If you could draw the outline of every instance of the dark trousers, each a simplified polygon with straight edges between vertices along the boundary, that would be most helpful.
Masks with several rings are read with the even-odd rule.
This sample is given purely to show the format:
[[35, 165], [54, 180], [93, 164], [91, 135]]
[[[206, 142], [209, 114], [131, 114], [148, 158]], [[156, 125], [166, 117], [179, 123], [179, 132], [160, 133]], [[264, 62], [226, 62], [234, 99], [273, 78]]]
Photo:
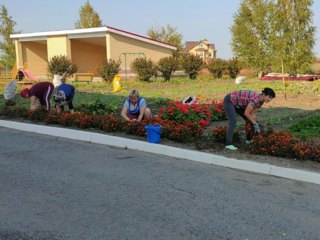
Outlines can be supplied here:
[[228, 120], [228, 124], [226, 136], [226, 145], [231, 145], [233, 142], [233, 136], [236, 125], [236, 114], [240, 115], [245, 121], [246, 137], [247, 140], [252, 140], [254, 133], [253, 125], [244, 114], [245, 110], [246, 109], [243, 109], [235, 108], [230, 99], [230, 95], [227, 95], [224, 99], [224, 107]]

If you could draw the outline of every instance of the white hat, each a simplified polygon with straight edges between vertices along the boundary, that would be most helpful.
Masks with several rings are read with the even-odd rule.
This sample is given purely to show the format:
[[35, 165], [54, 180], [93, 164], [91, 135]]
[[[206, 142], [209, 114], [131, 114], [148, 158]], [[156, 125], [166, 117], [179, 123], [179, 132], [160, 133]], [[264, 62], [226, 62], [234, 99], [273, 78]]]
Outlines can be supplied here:
[[65, 91], [59, 90], [58, 90], [52, 95], [54, 96], [54, 100], [57, 101], [64, 101], [66, 100], [66, 96], [64, 92]]

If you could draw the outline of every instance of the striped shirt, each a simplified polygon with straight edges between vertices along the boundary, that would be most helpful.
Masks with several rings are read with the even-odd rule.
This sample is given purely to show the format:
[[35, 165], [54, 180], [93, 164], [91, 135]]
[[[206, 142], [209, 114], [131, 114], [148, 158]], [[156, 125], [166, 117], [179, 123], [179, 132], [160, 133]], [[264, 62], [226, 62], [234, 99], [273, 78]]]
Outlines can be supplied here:
[[250, 104], [252, 104], [255, 109], [260, 108], [262, 105], [259, 100], [260, 94], [257, 93], [252, 91], [246, 90], [238, 90], [240, 91], [235, 91], [231, 93], [229, 93], [231, 102], [236, 108], [240, 109], [244, 109]]

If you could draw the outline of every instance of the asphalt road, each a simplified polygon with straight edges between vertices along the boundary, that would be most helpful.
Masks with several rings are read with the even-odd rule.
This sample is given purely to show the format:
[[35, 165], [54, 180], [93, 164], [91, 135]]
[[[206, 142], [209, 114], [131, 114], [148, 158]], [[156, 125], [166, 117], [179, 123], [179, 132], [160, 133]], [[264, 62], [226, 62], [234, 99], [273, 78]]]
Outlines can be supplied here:
[[238, 171], [230, 169], [125, 149], [112, 148], [107, 146], [19, 131], [4, 128], [0, 128], [0, 239], [28, 240], [77, 239], [151, 240], [155, 239], [164, 240], [168, 239], [245, 240], [267, 239], [313, 240], [320, 239], [320, 186], [301, 182]]

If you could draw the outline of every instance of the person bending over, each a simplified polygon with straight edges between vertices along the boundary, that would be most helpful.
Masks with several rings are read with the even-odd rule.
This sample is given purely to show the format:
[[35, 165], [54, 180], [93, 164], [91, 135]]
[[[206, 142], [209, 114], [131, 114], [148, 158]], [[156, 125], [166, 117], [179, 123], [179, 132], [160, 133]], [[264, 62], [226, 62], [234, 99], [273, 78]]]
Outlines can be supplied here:
[[234, 131], [236, 124], [236, 113], [244, 119], [246, 123], [246, 143], [248, 144], [252, 142], [253, 135], [251, 129], [254, 128], [254, 132], [259, 134], [261, 132], [260, 127], [256, 120], [256, 113], [259, 108], [265, 103], [270, 102], [276, 96], [274, 90], [270, 88], [264, 88], [261, 94], [252, 91], [246, 90], [241, 90], [232, 92], [226, 95], [224, 99], [224, 107], [228, 120], [228, 124], [226, 136], [226, 149], [231, 150], [238, 150], [233, 144], [233, 137]]
[[41, 82], [34, 85], [29, 89], [24, 89], [20, 92], [20, 96], [23, 98], [30, 98], [31, 110], [33, 110], [39, 108], [39, 106], [37, 100], [40, 102], [41, 107], [42, 107], [48, 111], [50, 110], [50, 98], [54, 88], [54, 85], [50, 82]]
[[55, 91], [53, 95], [53, 97], [55, 104], [55, 108], [58, 113], [63, 112], [64, 110], [64, 106], [67, 105], [69, 105], [68, 106], [70, 113], [74, 113], [73, 100], [75, 92], [75, 89], [73, 85], [62, 83], [64, 84], [59, 85], [57, 89]]

